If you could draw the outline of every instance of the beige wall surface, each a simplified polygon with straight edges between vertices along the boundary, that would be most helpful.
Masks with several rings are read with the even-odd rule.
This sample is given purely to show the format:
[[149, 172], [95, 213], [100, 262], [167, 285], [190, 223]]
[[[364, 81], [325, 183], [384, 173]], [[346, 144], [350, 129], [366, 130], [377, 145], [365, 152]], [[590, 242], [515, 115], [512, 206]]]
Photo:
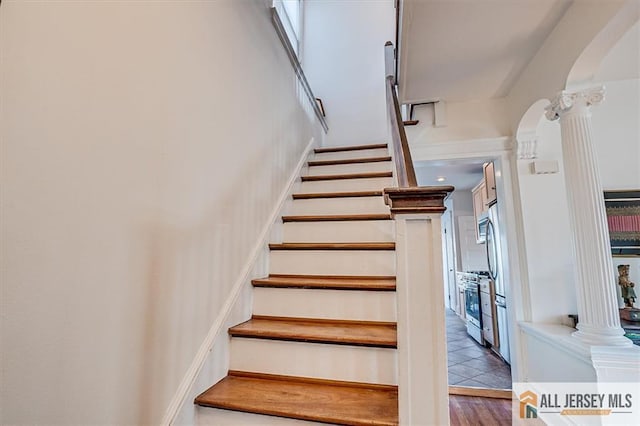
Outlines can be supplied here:
[[0, 424], [157, 424], [230, 292], [305, 147], [313, 137], [319, 138], [318, 126], [313, 123], [288, 59], [272, 27], [265, 2], [229, 1], [205, 2], [3, 2], [0, 10], [2, 183], [1, 329], [2, 345]]

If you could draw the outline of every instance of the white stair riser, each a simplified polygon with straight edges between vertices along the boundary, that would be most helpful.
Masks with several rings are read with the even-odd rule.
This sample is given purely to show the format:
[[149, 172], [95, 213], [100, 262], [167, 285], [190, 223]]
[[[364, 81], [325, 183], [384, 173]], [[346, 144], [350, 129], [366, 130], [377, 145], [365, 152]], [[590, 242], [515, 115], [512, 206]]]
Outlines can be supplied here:
[[270, 274], [332, 275], [353, 275], [386, 276], [395, 275], [395, 251], [373, 251], [311, 250], [300, 250], [296, 251], [284, 250], [270, 251]]
[[344, 159], [367, 158], [379, 157], [388, 156], [389, 152], [387, 148], [382, 148], [378, 149], [371, 149], [348, 151], [337, 152], [321, 153], [314, 154], [312, 160], [339, 160]]
[[395, 292], [389, 291], [332, 290], [320, 289], [264, 288], [254, 288], [253, 314], [258, 315], [311, 318], [396, 322], [396, 303]]
[[299, 426], [306, 425], [310, 426], [329, 425], [325, 423], [311, 422], [300, 420], [266, 415], [262, 415], [222, 409], [217, 409], [206, 407], [197, 407], [197, 418], [196, 424], [199, 426], [245, 426], [249, 425], [272, 426]]
[[313, 215], [352, 214], [362, 214], [375, 213], [390, 214], [389, 206], [385, 205], [383, 197], [379, 196], [377, 197], [357, 197], [335, 198], [311, 199], [301, 199], [295, 200], [291, 203], [290, 214], [295, 215]]
[[310, 181], [298, 183], [297, 188], [295, 192], [306, 193], [339, 192], [356, 191], [380, 191], [386, 188], [394, 186], [392, 178], [366, 178], [364, 179], [346, 179], [319, 181]]
[[282, 229], [283, 241], [290, 242], [391, 242], [395, 241], [395, 222], [390, 220], [374, 221], [352, 221], [318, 222], [288, 222], [284, 224]]
[[230, 369], [246, 371], [337, 380], [387, 384], [396, 384], [396, 350], [391, 348], [378, 348], [357, 346], [296, 342], [263, 339], [231, 338]]
[[392, 161], [385, 161], [383, 162], [357, 163], [351, 164], [332, 165], [314, 166], [308, 167], [308, 175], [327, 175], [351, 173], [379, 172], [392, 171]]

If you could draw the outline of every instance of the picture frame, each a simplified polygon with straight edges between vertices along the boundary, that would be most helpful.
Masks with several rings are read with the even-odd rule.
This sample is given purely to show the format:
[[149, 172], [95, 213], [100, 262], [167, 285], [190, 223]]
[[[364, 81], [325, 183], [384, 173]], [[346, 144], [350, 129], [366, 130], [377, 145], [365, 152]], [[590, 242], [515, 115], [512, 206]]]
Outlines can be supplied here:
[[612, 190], [604, 191], [604, 198], [612, 256], [617, 257], [640, 257], [640, 189], [636, 190]]

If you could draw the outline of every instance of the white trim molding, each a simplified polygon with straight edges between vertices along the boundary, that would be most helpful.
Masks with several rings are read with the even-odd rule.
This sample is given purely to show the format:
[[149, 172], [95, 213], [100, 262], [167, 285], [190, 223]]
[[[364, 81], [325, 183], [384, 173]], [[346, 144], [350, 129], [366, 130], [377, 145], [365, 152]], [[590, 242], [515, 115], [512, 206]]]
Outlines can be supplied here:
[[[447, 366], [444, 299], [443, 292], [441, 222], [440, 214], [399, 214], [395, 216], [396, 226], [396, 248], [397, 264], [396, 269], [398, 316], [398, 356], [399, 416], [400, 424], [413, 425], [440, 424], [449, 424]], [[425, 301], [431, 301], [429, 308], [425, 310]]]
[[505, 151], [510, 151], [514, 148], [511, 137], [505, 136], [504, 137], [451, 141], [432, 143], [423, 143], [410, 145], [411, 154], [414, 162], [419, 161], [438, 159], [473, 158], [472, 157], [494, 156]]
[[317, 143], [312, 137], [303, 152], [298, 163], [292, 172], [269, 217], [256, 240], [256, 244], [254, 245], [231, 290], [222, 308], [212, 324], [194, 359], [186, 372], [165, 413], [160, 424], [164, 426], [174, 425], [185, 403], [192, 403], [189, 398], [193, 393], [193, 387], [204, 366], [213, 350], [214, 344], [221, 333], [226, 333], [225, 325], [238, 301], [242, 291], [252, 278], [255, 265], [259, 262], [261, 255], [266, 253], [265, 248], [268, 242], [272, 228], [279, 220], [282, 209], [289, 197], [311, 150]]
[[538, 145], [538, 140], [535, 131], [531, 132], [528, 132], [518, 135], [517, 140], [517, 156], [518, 160], [536, 159], [538, 155], [537, 151]]
[[591, 347], [591, 357], [599, 382], [627, 382], [640, 383], [640, 347], [634, 345], [628, 348], [595, 346]]

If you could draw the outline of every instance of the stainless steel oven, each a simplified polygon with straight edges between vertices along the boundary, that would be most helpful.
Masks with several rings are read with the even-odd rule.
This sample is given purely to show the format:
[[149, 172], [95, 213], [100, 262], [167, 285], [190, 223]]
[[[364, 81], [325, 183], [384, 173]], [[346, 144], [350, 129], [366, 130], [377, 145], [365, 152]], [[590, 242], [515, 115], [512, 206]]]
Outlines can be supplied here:
[[482, 332], [482, 319], [481, 304], [479, 286], [479, 279], [478, 274], [472, 273], [465, 273], [463, 278], [465, 291], [465, 310], [467, 322], [467, 330], [468, 334], [481, 344], [484, 344], [484, 340]]
[[484, 344], [484, 341], [482, 333], [482, 318], [479, 287], [478, 282], [468, 282], [465, 286], [465, 308], [467, 320], [467, 331], [479, 344]]

